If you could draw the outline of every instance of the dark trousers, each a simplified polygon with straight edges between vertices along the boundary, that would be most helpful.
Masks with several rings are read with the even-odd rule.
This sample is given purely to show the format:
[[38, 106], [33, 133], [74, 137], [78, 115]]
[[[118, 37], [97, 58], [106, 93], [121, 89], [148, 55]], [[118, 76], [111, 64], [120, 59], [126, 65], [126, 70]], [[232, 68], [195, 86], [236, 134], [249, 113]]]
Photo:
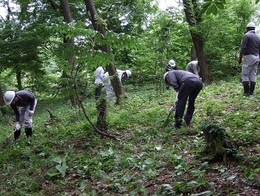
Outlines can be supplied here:
[[98, 100], [101, 95], [101, 93], [103, 86], [102, 84], [98, 84], [95, 89], [95, 99]]
[[189, 78], [191, 79], [187, 79], [182, 85], [179, 91], [178, 95], [178, 99], [176, 103], [176, 109], [175, 118], [183, 118], [184, 113], [187, 101], [188, 99], [188, 106], [187, 111], [185, 116], [185, 120], [187, 124], [189, 124], [192, 118], [195, 108], [195, 100], [197, 96], [201, 90], [203, 86], [202, 80], [194, 78]]

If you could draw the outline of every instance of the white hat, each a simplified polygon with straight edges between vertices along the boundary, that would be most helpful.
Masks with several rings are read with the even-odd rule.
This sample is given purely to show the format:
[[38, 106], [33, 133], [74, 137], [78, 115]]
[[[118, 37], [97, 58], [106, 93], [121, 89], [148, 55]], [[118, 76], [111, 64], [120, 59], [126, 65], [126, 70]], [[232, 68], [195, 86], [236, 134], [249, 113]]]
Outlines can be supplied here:
[[13, 100], [15, 96], [15, 91], [7, 91], [4, 96], [4, 100], [6, 105], [10, 105]]
[[249, 22], [246, 27], [247, 28], [256, 28], [256, 26], [254, 22]]

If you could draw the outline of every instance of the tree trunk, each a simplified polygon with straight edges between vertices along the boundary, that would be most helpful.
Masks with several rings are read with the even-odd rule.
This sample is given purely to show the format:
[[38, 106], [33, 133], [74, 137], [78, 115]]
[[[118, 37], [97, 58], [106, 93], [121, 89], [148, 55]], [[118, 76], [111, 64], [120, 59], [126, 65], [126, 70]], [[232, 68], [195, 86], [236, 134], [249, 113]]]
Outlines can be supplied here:
[[100, 131], [105, 132], [107, 131], [107, 125], [106, 121], [107, 113], [107, 100], [105, 98], [101, 98], [98, 100], [97, 109], [98, 111], [97, 124], [96, 126]]
[[213, 123], [206, 123], [202, 130], [204, 134], [205, 140], [207, 145], [205, 149], [205, 152], [209, 157], [204, 156], [204, 158], [208, 158], [211, 161], [224, 160], [222, 161], [226, 162], [228, 157], [232, 158], [236, 158], [237, 156], [237, 149], [229, 136], [226, 132], [224, 128], [219, 126], [218, 124], [213, 122]]
[[16, 73], [17, 85], [18, 90], [22, 90], [23, 87], [22, 86], [21, 71], [20, 70], [16, 70]]
[[210, 84], [212, 81], [211, 76], [210, 76], [207, 64], [206, 59], [204, 55], [203, 48], [203, 42], [200, 35], [191, 31], [191, 34], [195, 49], [196, 49], [196, 52], [200, 67], [200, 73], [202, 77], [203, 82], [207, 84]]
[[194, 46], [192, 46], [191, 51], [191, 61], [196, 60], [197, 60], [197, 58], [196, 51]]
[[0, 85], [0, 110], [3, 116], [4, 115], [8, 112], [7, 111], [6, 107], [1, 107], [5, 105], [4, 99], [4, 95], [1, 87]]
[[[67, 23], [71, 23], [73, 21], [72, 18], [69, 6], [69, 4], [68, 0], [60, 0], [62, 13], [64, 18], [64, 21]], [[73, 79], [72, 81], [71, 77], [74, 75], [71, 73], [70, 78], [69, 81], [68, 79], [69, 96], [71, 103], [74, 107], [77, 103], [76, 98], [74, 94], [71, 92], [73, 92], [71, 88], [72, 88], [73, 84], [72, 83]], [[68, 59], [68, 61], [71, 66], [71, 71], [72, 72], [76, 71], [75, 70], [74, 56], [69, 56]], [[74, 38], [66, 38], [68, 39], [64, 39], [64, 43], [74, 45]]]
[[190, 29], [190, 33], [192, 38], [194, 47], [195, 47], [196, 53], [200, 66], [200, 72], [203, 80], [206, 84], [210, 84], [212, 81], [212, 79], [209, 73], [209, 72], [206, 59], [204, 53], [203, 48], [204, 44], [203, 41], [202, 36], [196, 28], [198, 28], [199, 25], [201, 21], [201, 15], [200, 17], [199, 11], [197, 7], [197, 1], [195, 0], [183, 0], [184, 7], [184, 11], [186, 16], [186, 20], [189, 25]]
[[[95, 30], [99, 32], [103, 35], [105, 36], [106, 35], [106, 31], [104, 25], [101, 20], [100, 20], [94, 5], [93, 0], [85, 0], [86, 8], [88, 12], [89, 19], [90, 19]], [[115, 66], [113, 64], [109, 63], [106, 67], [107, 70], [110, 76], [116, 76], [111, 78], [111, 83], [115, 93], [117, 99], [117, 103], [119, 103], [121, 95], [123, 94], [123, 90], [122, 86], [118, 77], [117, 78], [116, 70]], [[111, 52], [109, 46], [105, 45], [103, 45], [102, 47], [101, 45], [101, 50], [107, 53], [107, 54], [111, 54]]]
[[4, 98], [4, 96], [1, 86], [0, 87], [0, 106], [3, 106], [5, 104], [4, 101], [3, 96]]

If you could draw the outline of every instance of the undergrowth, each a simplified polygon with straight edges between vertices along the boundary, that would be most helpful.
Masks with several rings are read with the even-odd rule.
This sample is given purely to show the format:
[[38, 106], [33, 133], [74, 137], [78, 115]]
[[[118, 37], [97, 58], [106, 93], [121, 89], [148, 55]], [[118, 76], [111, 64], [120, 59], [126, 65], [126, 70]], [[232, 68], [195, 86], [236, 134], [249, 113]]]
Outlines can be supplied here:
[[[260, 116], [259, 109], [260, 91], [257, 85], [254, 97], [242, 97], [242, 85], [235, 80], [230, 82], [221, 81], [204, 87], [196, 101], [196, 107], [191, 128], [183, 126], [179, 131], [172, 128], [173, 114], [167, 121], [168, 109], [175, 101], [175, 92], [171, 89], [158, 93], [153, 86], [134, 91], [129, 87], [127, 92], [128, 98], [121, 101], [120, 105], [109, 102], [107, 119], [109, 127], [109, 133], [115, 136], [116, 140], [102, 137], [96, 133], [84, 117], [80, 109], [72, 109], [69, 102], [61, 100], [39, 100], [34, 118], [34, 129], [31, 145], [27, 145], [24, 132], [15, 143], [8, 137], [12, 131], [12, 114], [10, 108], [6, 106], [7, 114], [1, 116], [0, 145], [0, 195], [123, 195], [234, 195], [238, 194], [259, 195], [260, 164], [259, 155], [259, 129]], [[204, 160], [201, 153], [206, 147], [201, 127], [204, 122], [217, 122], [224, 128], [237, 146], [241, 159], [235, 161], [211, 163]], [[95, 124], [97, 116], [96, 102], [92, 97], [84, 101], [84, 105], [89, 116]], [[49, 116], [46, 108], [51, 110], [56, 117], [61, 120], [56, 123], [48, 125]]]

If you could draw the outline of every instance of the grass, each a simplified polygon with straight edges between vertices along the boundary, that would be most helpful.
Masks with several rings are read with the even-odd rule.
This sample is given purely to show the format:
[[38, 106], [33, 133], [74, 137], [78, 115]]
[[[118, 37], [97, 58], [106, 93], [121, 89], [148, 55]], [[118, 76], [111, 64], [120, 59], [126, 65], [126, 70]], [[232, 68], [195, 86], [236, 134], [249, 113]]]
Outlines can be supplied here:
[[[78, 109], [71, 109], [69, 102], [58, 100], [39, 100], [34, 119], [34, 134], [31, 140], [31, 145], [27, 145], [24, 131], [17, 142], [13, 143], [6, 139], [12, 130], [11, 114], [7, 108], [8, 114], [1, 117], [0, 142], [0, 195], [123, 195], [218, 195], [259, 195], [260, 164], [259, 155], [260, 150], [259, 143], [259, 124], [260, 120], [259, 105], [260, 95], [259, 86], [256, 87], [255, 97], [242, 97], [242, 85], [235, 79], [229, 82], [221, 81], [205, 87], [196, 100], [196, 108], [191, 129], [184, 126], [179, 130], [172, 129], [173, 114], [167, 122], [168, 109], [173, 103], [175, 99], [175, 93], [172, 89], [158, 93], [153, 86], [144, 88], [132, 88], [127, 85], [128, 98], [123, 100], [120, 105], [115, 106], [111, 101], [108, 106], [108, 115], [109, 133], [115, 136], [118, 140], [112, 140], [98, 135], [83, 117], [82, 112]], [[201, 153], [205, 148], [205, 142], [201, 130], [201, 125], [206, 122], [217, 122], [224, 128], [238, 147], [240, 159], [235, 161], [231, 159], [226, 165], [221, 161], [214, 163], [210, 163], [204, 160]], [[91, 98], [84, 102], [87, 111], [93, 122], [96, 122], [97, 113], [95, 100]], [[49, 116], [46, 108], [51, 110], [61, 121], [54, 124], [48, 124]]]

